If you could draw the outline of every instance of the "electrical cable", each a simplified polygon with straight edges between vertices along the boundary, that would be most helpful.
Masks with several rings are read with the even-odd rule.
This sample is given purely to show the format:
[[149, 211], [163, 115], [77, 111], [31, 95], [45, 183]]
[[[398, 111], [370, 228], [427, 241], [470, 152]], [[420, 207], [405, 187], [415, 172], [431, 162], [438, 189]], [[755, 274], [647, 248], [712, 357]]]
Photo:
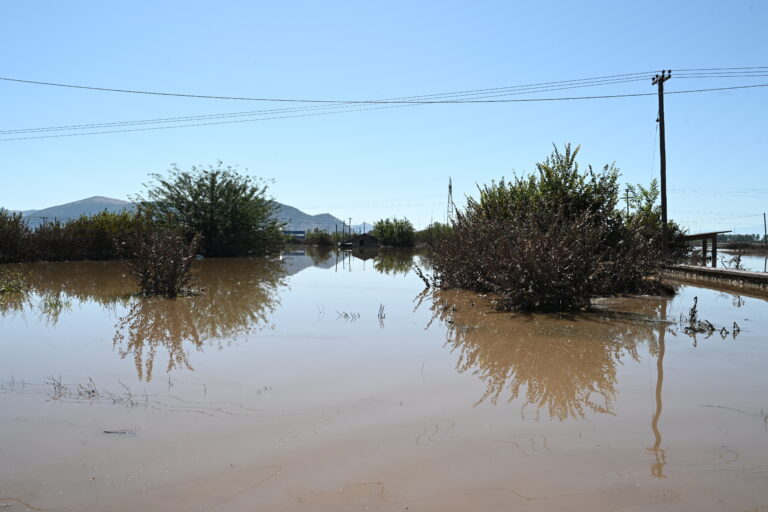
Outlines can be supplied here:
[[[132, 94], [165, 96], [189, 98], [247, 101], [280, 102], [317, 103], [342, 103], [346, 104], [355, 103], [369, 104], [378, 102], [374, 100], [339, 100], [317, 99], [275, 98], [265, 98], [194, 94], [151, 91], [115, 88], [88, 86], [29, 80], [6, 77], [0, 77], [0, 80], [4, 81], [36, 85], [107, 92]], [[559, 81], [534, 83], [526, 86], [512, 86], [514, 87], [527, 87], [573, 83], [595, 80], [646, 76], [652, 72], [643, 72], [617, 75], [608, 75], [600, 77]], [[481, 89], [481, 91], [496, 91], [508, 88], [496, 88], [494, 89]], [[462, 92], [475, 92], [479, 90], [459, 91]], [[437, 94], [432, 96], [441, 96]]]
[[[0, 138], [0, 142], [5, 141], [68, 137], [90, 135], [144, 131], [179, 128], [218, 125], [302, 117], [308, 117], [347, 112], [356, 112], [425, 104], [464, 104], [497, 103], [540, 102], [582, 100], [607, 99], [654, 96], [658, 93], [635, 93], [631, 94], [597, 95], [593, 96], [542, 98], [527, 98], [509, 99], [453, 101], [400, 103], [367, 108], [353, 108], [328, 112], [317, 112], [313, 113], [245, 119], [230, 121], [224, 121], [141, 128], [126, 129], [49, 135], [41, 135], [26, 137]], [[768, 87], [768, 83], [751, 85], [674, 91], [666, 91], [665, 94], [682, 94], [744, 89], [764, 87]]]
[[[323, 109], [343, 108], [349, 104], [327, 105], [273, 109], [217, 114], [164, 118], [130, 121], [85, 124], [8, 130], [0, 130], [0, 135], [20, 133], [29, 133], [51, 131], [59, 131], [107, 127], [152, 124], [235, 117], [241, 117], [291, 112], [309, 111]], [[503, 94], [485, 95], [473, 93], [474, 98], [491, 98], [495, 97], [528, 94], [534, 92], [544, 92], [558, 90], [569, 89], [646, 80], [633, 78], [616, 81], [608, 81], [570, 86], [541, 88]], [[387, 100], [387, 104], [393, 103], [397, 105], [409, 105], [422, 103], [409, 102], [403, 103], [397, 102], [398, 98]], [[408, 98], [427, 98], [435, 95], [413, 96]], [[467, 93], [442, 93], [441, 96], [446, 96], [450, 94], [463, 95]], [[491, 89], [488, 91], [495, 91], [500, 89]], [[372, 100], [372, 104], [377, 103]]]

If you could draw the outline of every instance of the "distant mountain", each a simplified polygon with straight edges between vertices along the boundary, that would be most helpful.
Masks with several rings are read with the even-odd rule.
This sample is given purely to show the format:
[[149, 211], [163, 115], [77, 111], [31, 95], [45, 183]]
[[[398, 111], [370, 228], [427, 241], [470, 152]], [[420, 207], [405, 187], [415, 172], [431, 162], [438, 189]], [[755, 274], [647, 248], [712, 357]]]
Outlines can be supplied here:
[[[96, 196], [73, 202], [37, 210], [27, 210], [21, 212], [30, 227], [34, 229], [45, 221], [65, 221], [78, 218], [83, 215], [90, 216], [106, 211], [115, 213], [135, 209], [135, 204], [128, 201], [100, 196]], [[337, 229], [341, 232], [348, 227], [343, 221], [328, 213], [309, 215], [294, 207], [276, 202], [277, 208], [277, 219], [286, 224], [285, 229], [295, 231], [310, 231], [318, 229], [332, 233]], [[353, 225], [353, 230], [357, 231]]]
[[348, 227], [342, 220], [328, 213], [313, 215], [309, 215], [294, 207], [277, 202], [275, 202], [277, 206], [277, 219], [286, 224], [285, 229], [292, 231], [310, 231], [318, 229], [332, 233], [336, 230], [341, 232]]
[[52, 222], [56, 220], [65, 221], [78, 218], [83, 215], [90, 216], [106, 211], [115, 213], [127, 210], [133, 210], [134, 204], [130, 202], [117, 199], [100, 196], [92, 197], [69, 203], [54, 206], [39, 210], [26, 210], [21, 213], [31, 228], [35, 228], [46, 221]]

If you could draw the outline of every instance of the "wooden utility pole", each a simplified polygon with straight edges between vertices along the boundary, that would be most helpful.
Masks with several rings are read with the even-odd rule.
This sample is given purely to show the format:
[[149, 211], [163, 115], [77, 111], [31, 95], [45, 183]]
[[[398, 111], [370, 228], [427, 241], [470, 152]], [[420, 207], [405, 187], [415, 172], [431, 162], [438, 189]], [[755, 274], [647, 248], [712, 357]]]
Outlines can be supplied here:
[[768, 253], [768, 225], [766, 222], [766, 214], [764, 211], [763, 215], [764, 219], [764, 242], [766, 250], [766, 253]]
[[667, 207], [666, 184], [666, 159], [665, 136], [664, 107], [664, 91], [663, 93], [664, 82], [671, 78], [671, 70], [662, 70], [661, 74], [656, 74], [652, 80], [652, 85], [658, 85], [658, 98], [659, 102], [658, 113], [660, 144], [660, 179], [661, 197], [662, 219], [662, 256], [666, 261], [667, 253]]

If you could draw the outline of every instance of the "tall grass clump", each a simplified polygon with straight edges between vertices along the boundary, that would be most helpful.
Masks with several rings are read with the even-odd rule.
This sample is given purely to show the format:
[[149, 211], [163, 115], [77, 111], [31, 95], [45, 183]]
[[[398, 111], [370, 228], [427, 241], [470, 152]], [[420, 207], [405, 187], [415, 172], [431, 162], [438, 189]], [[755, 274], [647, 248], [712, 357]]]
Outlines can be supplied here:
[[123, 246], [121, 250], [125, 258], [130, 273], [137, 282], [143, 295], [158, 295], [173, 298], [188, 291], [188, 285], [191, 278], [190, 267], [200, 245], [200, 235], [195, 235], [190, 241], [181, 230], [164, 226], [151, 222], [145, 222]]
[[465, 209], [458, 212], [451, 235], [438, 243], [432, 255], [435, 284], [443, 288], [460, 288], [493, 293], [501, 310], [554, 311], [578, 310], [587, 307], [593, 297], [623, 292], [648, 292], [654, 285], [647, 278], [658, 271], [661, 261], [657, 245], [636, 222], [629, 222], [617, 209], [619, 171], [613, 164], [596, 171], [590, 167], [581, 172], [575, 158], [579, 150], [567, 144], [562, 152], [556, 149], [544, 162], [537, 164], [537, 173], [480, 187], [478, 199], [469, 198]]

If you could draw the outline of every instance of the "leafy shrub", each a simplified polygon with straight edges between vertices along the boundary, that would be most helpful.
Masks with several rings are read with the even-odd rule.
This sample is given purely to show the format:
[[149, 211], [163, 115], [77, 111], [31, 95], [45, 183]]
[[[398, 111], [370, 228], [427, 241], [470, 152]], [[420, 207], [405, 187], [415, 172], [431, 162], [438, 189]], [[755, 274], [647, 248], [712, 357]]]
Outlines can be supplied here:
[[43, 223], [28, 237], [28, 250], [31, 260], [56, 261], [100, 260], [118, 259], [119, 255], [117, 248], [130, 238], [137, 227], [137, 217], [135, 213], [129, 212], [113, 213], [105, 211], [92, 216], [85, 216], [65, 222], [56, 221]]
[[432, 256], [435, 284], [443, 288], [462, 288], [497, 294], [499, 308], [509, 309], [553, 311], [581, 309], [587, 307], [592, 297], [627, 291], [646, 291], [652, 286], [646, 278], [658, 271], [660, 260], [658, 249], [637, 223], [627, 222], [616, 208], [618, 197], [618, 169], [609, 164], [597, 173], [590, 166], [585, 173], [580, 172], [576, 159], [578, 151], [567, 144], [563, 153], [556, 149], [545, 162], [537, 164], [538, 173], [509, 182], [503, 180], [480, 188], [479, 200], [469, 199], [465, 210], [458, 213], [452, 235], [438, 244]]
[[413, 246], [415, 239], [415, 229], [409, 220], [405, 219], [399, 219], [395, 218], [391, 219], [386, 219], [380, 220], [375, 223], [371, 234], [376, 237], [382, 245], [389, 246]]
[[[661, 252], [662, 232], [662, 222], [661, 207], [658, 202], [660, 193], [657, 180], [655, 178], [647, 189], [639, 184], [637, 185], [628, 185], [627, 190], [627, 196], [629, 200], [629, 211], [625, 216], [626, 222], [632, 226], [633, 230], [641, 232], [644, 237], [650, 239], [656, 248]], [[667, 259], [672, 262], [685, 261], [691, 250], [690, 246], [684, 238], [686, 233], [675, 221], [667, 220]]]
[[199, 247], [200, 235], [195, 235], [190, 242], [179, 229], [162, 227], [148, 223], [138, 229], [128, 242], [122, 248], [130, 273], [135, 278], [143, 295], [160, 295], [172, 298], [187, 291], [187, 286], [191, 278], [190, 267]]
[[0, 207], [0, 263], [16, 262], [23, 261], [26, 257], [27, 248], [26, 246], [30, 231], [23, 219], [21, 213], [12, 213]]

